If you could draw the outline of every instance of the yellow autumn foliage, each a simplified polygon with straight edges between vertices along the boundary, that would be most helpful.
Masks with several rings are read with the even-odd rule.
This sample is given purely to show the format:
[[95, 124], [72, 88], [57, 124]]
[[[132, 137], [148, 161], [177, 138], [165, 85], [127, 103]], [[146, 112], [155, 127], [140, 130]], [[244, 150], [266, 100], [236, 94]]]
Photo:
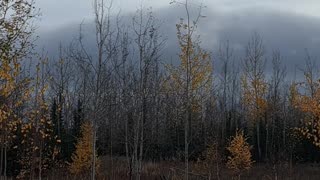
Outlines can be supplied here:
[[[90, 173], [91, 169], [93, 153], [93, 126], [91, 122], [89, 121], [85, 121], [81, 126], [81, 136], [76, 145], [76, 149], [71, 158], [72, 159], [72, 163], [70, 165], [69, 169], [72, 174], [77, 175], [87, 175]], [[100, 164], [100, 163], [99, 159], [96, 159], [96, 171], [97, 173], [99, 168]]]
[[249, 117], [251, 120], [255, 121], [261, 118], [264, 114], [267, 108], [267, 102], [266, 98], [267, 88], [267, 84], [263, 78], [259, 77], [255, 77], [254, 79], [250, 79], [248, 74], [244, 74], [241, 79], [241, 83], [243, 91], [243, 95], [242, 96], [243, 102], [247, 109]]
[[293, 84], [290, 89], [292, 96], [291, 100], [294, 107], [298, 109], [302, 112], [305, 113], [305, 118], [303, 119], [302, 126], [300, 127], [294, 128], [304, 137], [310, 140], [313, 144], [319, 148], [320, 148], [320, 80], [317, 81], [312, 84], [313, 88], [313, 92], [309, 92], [309, 94], [305, 93], [302, 93], [298, 91], [299, 87], [304, 87], [305, 85], [310, 83], [310, 79], [306, 74], [306, 83]]
[[20, 132], [22, 136], [21, 143], [22, 148], [21, 152], [22, 154], [19, 160], [20, 165], [21, 169], [17, 178], [22, 179], [35, 176], [36, 172], [43, 172], [49, 169], [58, 164], [56, 156], [57, 157], [60, 151], [57, 147], [59, 140], [53, 136], [53, 125], [50, 116], [49, 106], [45, 100], [45, 93], [48, 86], [44, 84], [40, 84], [40, 74], [39, 64], [38, 64], [36, 73], [37, 75], [35, 84], [35, 88], [34, 105], [25, 115], [25, 122], [21, 123]]
[[[180, 65], [178, 66], [167, 65], [166, 68], [170, 75], [168, 80], [164, 84], [166, 91], [170, 91], [177, 92], [183, 95], [187, 89], [189, 93], [189, 98], [191, 102], [192, 110], [195, 112], [199, 111], [200, 107], [200, 101], [199, 96], [206, 92], [209, 92], [212, 86], [212, 74], [213, 68], [211, 58], [209, 53], [204, 50], [200, 47], [200, 42], [193, 40], [192, 33], [187, 33], [188, 26], [182, 21], [176, 25], [177, 31], [177, 35], [181, 52], [180, 51], [179, 57], [180, 61]], [[192, 25], [191, 29], [195, 28]]]
[[250, 151], [252, 147], [247, 143], [247, 139], [244, 135], [243, 131], [237, 131], [235, 136], [232, 139], [227, 149], [228, 150], [230, 154], [228, 157], [227, 164], [226, 164], [229, 169], [233, 170], [236, 174], [240, 174], [242, 171], [250, 169], [254, 161], [252, 160], [252, 156]]
[[13, 58], [7, 54], [9, 54], [9, 50], [0, 45], [0, 100], [0, 143], [2, 148], [9, 148], [12, 144], [13, 140], [16, 136], [19, 124], [21, 126], [23, 116], [19, 115], [18, 117], [16, 110], [22, 107], [24, 103], [29, 97], [30, 92], [27, 87], [30, 81], [28, 78], [20, 77], [21, 73], [20, 62], [17, 58]]

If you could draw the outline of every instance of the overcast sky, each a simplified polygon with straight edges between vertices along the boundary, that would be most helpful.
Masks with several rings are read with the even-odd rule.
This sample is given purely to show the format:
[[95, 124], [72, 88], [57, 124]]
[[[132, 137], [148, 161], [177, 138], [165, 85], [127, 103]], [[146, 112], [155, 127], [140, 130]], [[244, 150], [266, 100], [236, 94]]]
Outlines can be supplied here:
[[[203, 2], [209, 9], [213, 8], [221, 13], [233, 13], [246, 10], [247, 9], [256, 9], [278, 11], [298, 14], [304, 16], [316, 17], [320, 18], [320, 0], [192, 0], [195, 2]], [[93, 14], [92, 5], [92, 1], [90, 0], [37, 0], [36, 3], [41, 10], [42, 14], [41, 22], [39, 24], [41, 30], [46, 30], [59, 27], [71, 23], [80, 22], [84, 19], [91, 19]], [[120, 9], [124, 13], [135, 10], [142, 4], [146, 7], [152, 7], [156, 10], [168, 6], [171, 0], [114, 0], [114, 9]]]
[[[93, 10], [92, 5], [93, 0], [36, 0], [36, 6], [41, 9], [42, 15], [41, 20], [39, 24], [41, 31], [50, 30], [53, 28], [58, 28], [67, 25], [71, 23], [78, 23], [84, 20], [88, 20], [92, 19], [93, 15]], [[122, 14], [125, 13], [134, 11], [139, 8], [142, 3], [146, 7], [153, 7], [154, 9], [158, 9], [169, 5], [170, 0], [113, 0], [113, 8], [115, 13], [121, 10]], [[110, 0], [106, 0], [106, 2], [110, 2]]]
[[[288, 65], [289, 72], [293, 72], [294, 67], [302, 67], [304, 63], [305, 49], [309, 50], [315, 61], [320, 62], [320, 28], [320, 0], [190, 0], [190, 2], [202, 3], [207, 6], [203, 13], [207, 17], [200, 22], [198, 30], [204, 46], [214, 53], [215, 53], [220, 42], [230, 40], [232, 47], [244, 53], [244, 48], [253, 31], [258, 31], [263, 38], [267, 51], [268, 58], [270, 58], [273, 50], [280, 50], [284, 58], [284, 64]], [[37, 0], [37, 5], [41, 10], [42, 14], [41, 21], [37, 23], [39, 28], [37, 32], [40, 36], [39, 45], [44, 47], [49, 51], [56, 52], [59, 43], [62, 42], [68, 43], [73, 37], [77, 35], [79, 25], [84, 19], [87, 23], [93, 20], [92, 0], [59, 0], [59, 4], [56, 0]], [[178, 52], [176, 39], [175, 24], [179, 18], [185, 16], [183, 8], [175, 5], [170, 5], [170, 0], [114, 0], [114, 12], [121, 10], [121, 14], [125, 16], [133, 12], [142, 5], [146, 8], [151, 7], [157, 17], [163, 21], [163, 32], [168, 39], [167, 46], [164, 50], [166, 54], [175, 54]]]

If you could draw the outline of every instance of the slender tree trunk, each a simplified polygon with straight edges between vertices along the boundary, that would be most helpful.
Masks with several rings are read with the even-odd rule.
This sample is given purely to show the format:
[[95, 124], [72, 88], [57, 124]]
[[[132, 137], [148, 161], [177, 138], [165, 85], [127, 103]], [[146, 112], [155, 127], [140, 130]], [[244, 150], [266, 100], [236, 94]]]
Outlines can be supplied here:
[[283, 130], [282, 134], [283, 140], [283, 145], [285, 148], [286, 144], [286, 120], [284, 120], [283, 123]]
[[273, 158], [274, 156], [274, 160], [277, 160], [278, 159], [276, 154], [279, 152], [276, 152], [275, 136], [275, 125], [276, 127], [275, 123], [275, 119], [276, 118], [272, 117], [272, 127], [271, 134], [271, 138], [272, 152], [271, 151]]
[[267, 123], [266, 121], [266, 142], [265, 147], [266, 145], [265, 150], [265, 159], [268, 160], [268, 153], [269, 139], [269, 126], [268, 128], [269, 124], [268, 126], [268, 121], [266, 118]]
[[92, 155], [93, 153], [92, 158], [93, 158], [92, 163], [92, 172], [91, 177], [92, 175], [92, 180], [95, 180], [96, 168], [95, 169], [96, 161], [96, 123], [94, 123], [93, 132], [93, 143], [92, 141], [93, 146], [92, 148], [93, 150]]
[[41, 180], [42, 174], [42, 166], [41, 168], [42, 160], [42, 149], [40, 146], [39, 153], [39, 160], [38, 169], [39, 167], [38, 179]]
[[133, 169], [133, 173], [136, 180], [138, 180], [139, 176], [138, 174], [138, 170], [139, 164], [138, 159], [139, 137], [140, 117], [135, 124], [134, 131], [134, 144], [133, 161], [133, 165], [134, 163]]
[[4, 153], [4, 179], [6, 180], [7, 178], [7, 147], [5, 144]]
[[0, 176], [1, 178], [0, 179], [2, 179], [3, 165], [3, 146], [1, 143], [1, 148], [0, 161]]
[[258, 121], [256, 126], [257, 140], [258, 154], [259, 159], [261, 162], [261, 153], [260, 138], [260, 121]]
[[188, 124], [188, 120], [186, 120], [185, 125], [186, 126], [185, 131], [185, 143], [184, 141], [185, 145], [185, 172], [186, 170], [185, 175], [185, 179], [188, 180], [188, 173], [189, 169], [188, 158], [189, 154], [188, 153], [188, 128], [187, 130]]
[[142, 124], [140, 136], [140, 143], [139, 152], [140, 150], [139, 155], [139, 159], [138, 163], [139, 161], [138, 174], [138, 180], [140, 179], [141, 175], [142, 167], [143, 151], [143, 145], [144, 137], [143, 133], [144, 135], [144, 131], [143, 128], [144, 130], [143, 124]]
[[[217, 180], [220, 180], [220, 169], [219, 164], [220, 166], [219, 162], [220, 164], [219, 149], [219, 144], [220, 143], [216, 142], [215, 147], [215, 154], [214, 154], [216, 158], [215, 159], [215, 163], [214, 161], [216, 172], [216, 176]], [[212, 165], [212, 169], [214, 169], [214, 165]], [[211, 175], [211, 170], [210, 173]]]
[[111, 165], [110, 170], [111, 179], [113, 179], [113, 139], [112, 141], [113, 137], [113, 132], [112, 121], [111, 119], [110, 126], [110, 159], [111, 163], [110, 161]]
[[132, 165], [129, 152], [129, 148], [128, 135], [128, 126], [129, 114], [127, 118], [126, 117], [125, 128], [125, 141], [126, 155], [128, 167], [130, 179], [132, 179]]
[[191, 114], [190, 109], [188, 104], [187, 120], [186, 118], [185, 123], [185, 136], [184, 140], [185, 146], [185, 179], [188, 180], [189, 172], [189, 165], [188, 161], [189, 157], [189, 121], [191, 121]]

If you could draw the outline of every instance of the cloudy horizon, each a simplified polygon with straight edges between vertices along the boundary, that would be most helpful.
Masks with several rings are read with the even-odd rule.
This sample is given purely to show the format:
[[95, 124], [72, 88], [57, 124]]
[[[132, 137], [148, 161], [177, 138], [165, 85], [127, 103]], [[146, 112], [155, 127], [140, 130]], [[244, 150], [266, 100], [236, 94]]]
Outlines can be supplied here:
[[[280, 50], [284, 59], [283, 63], [288, 67], [289, 74], [292, 75], [297, 67], [301, 68], [305, 62], [306, 48], [315, 61], [320, 55], [318, 50], [320, 46], [320, 38], [317, 36], [320, 31], [320, 13], [315, 11], [315, 7], [320, 6], [320, 2], [312, 1], [305, 3], [295, 0], [272, 1], [253, 3], [253, 0], [242, 0], [237, 2], [229, 0], [219, 1], [200, 0], [196, 3], [202, 3], [207, 6], [202, 13], [207, 17], [200, 21], [197, 33], [201, 36], [202, 44], [208, 50], [215, 54], [220, 44], [229, 39], [232, 48], [238, 53], [238, 61], [243, 57], [244, 49], [249, 39], [253, 32], [257, 32], [262, 36], [267, 51], [266, 58], [270, 59], [273, 51]], [[93, 13], [91, 1], [86, 1], [82, 0], [77, 3], [77, 8], [67, 11], [75, 0], [68, 0], [59, 5], [55, 4], [50, 4], [50, 1], [43, 1], [38, 4], [43, 12], [38, 31], [40, 38], [38, 43], [39, 47], [43, 47], [50, 52], [56, 52], [60, 43], [70, 43], [73, 38], [77, 37], [79, 29], [79, 25], [83, 20], [88, 26], [92, 21], [92, 17]], [[176, 5], [170, 5], [170, 0], [161, 1], [151, 0], [131, 0], [129, 1], [121, 0], [113, 5], [113, 10], [116, 14], [121, 8], [121, 15], [128, 20], [141, 5], [145, 8], [151, 7], [156, 17], [161, 20], [161, 31], [168, 40], [165, 49], [167, 57], [163, 58], [168, 59], [178, 53], [177, 47], [175, 23], [180, 19], [178, 18], [186, 16], [183, 8]], [[60, 6], [60, 13], [55, 13]]]
[[[268, 10], [278, 12], [293, 14], [300, 16], [316, 17], [320, 19], [320, 13], [317, 7], [320, 7], [320, 1], [310, 0], [306, 4], [304, 1], [294, 0], [282, 0], [278, 1], [274, 0], [267, 1], [245, 0], [234, 1], [232, 0], [194, 0], [198, 3], [201, 3], [208, 7], [209, 10], [214, 8], [218, 12], [227, 14], [230, 13], [235, 13], [252, 9], [262, 10], [263, 11]], [[92, 1], [84, 0], [65, 0], [58, 3], [52, 0], [47, 0], [39, 1], [39, 0], [35, 2], [38, 9], [39, 7], [42, 13], [41, 20], [39, 24], [41, 28], [58, 28], [70, 23], [78, 23], [85, 19], [93, 19], [93, 14]], [[157, 10], [171, 7], [175, 5], [170, 5], [171, 0], [118, 0], [113, 2], [113, 9], [116, 14], [119, 10], [123, 13], [133, 12], [142, 5], [144, 7], [151, 7]]]

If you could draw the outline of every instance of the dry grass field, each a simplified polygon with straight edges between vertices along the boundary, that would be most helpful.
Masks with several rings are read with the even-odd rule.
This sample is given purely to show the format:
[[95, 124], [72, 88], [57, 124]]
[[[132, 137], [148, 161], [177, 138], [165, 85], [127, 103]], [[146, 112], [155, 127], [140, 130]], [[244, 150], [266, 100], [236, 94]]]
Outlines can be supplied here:
[[[245, 172], [241, 175], [241, 179], [252, 180], [320, 180], [320, 164], [295, 164], [290, 167], [289, 163], [284, 162], [276, 165], [260, 164], [256, 163], [249, 171]], [[141, 180], [183, 180], [184, 178], [183, 162], [164, 161], [162, 162], [144, 162], [143, 169], [141, 176]], [[100, 174], [98, 179], [105, 180], [126, 180], [130, 179], [130, 174], [126, 165], [125, 158], [115, 158], [111, 161], [110, 158], [105, 157], [101, 159], [103, 163], [100, 170]], [[190, 173], [189, 179], [194, 180], [205, 180], [209, 179], [208, 175], [198, 168], [195, 162], [190, 165], [191, 172]], [[214, 169], [211, 179], [227, 180], [236, 179], [233, 175], [231, 171], [227, 169], [224, 165], [221, 165], [218, 178], [216, 171]], [[63, 171], [57, 171], [48, 178], [50, 180], [58, 179], [71, 180], [75, 179], [78, 180], [84, 180], [90, 178], [85, 176], [77, 177], [71, 177], [67, 171], [61, 170]], [[113, 167], [111, 169], [111, 162]]]

